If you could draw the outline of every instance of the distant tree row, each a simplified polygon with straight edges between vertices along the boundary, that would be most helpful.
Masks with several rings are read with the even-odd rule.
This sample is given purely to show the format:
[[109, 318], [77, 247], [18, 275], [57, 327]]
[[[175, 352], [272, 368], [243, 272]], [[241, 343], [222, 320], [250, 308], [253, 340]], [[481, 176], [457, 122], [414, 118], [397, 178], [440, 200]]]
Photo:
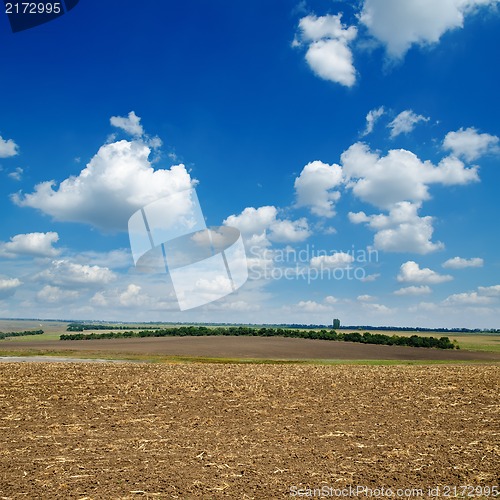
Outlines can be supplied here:
[[343, 329], [353, 330], [357, 330], [392, 331], [400, 331], [407, 332], [411, 331], [422, 332], [453, 333], [500, 333], [500, 329], [479, 329], [457, 328], [437, 328], [415, 327], [407, 327], [385, 326], [373, 326], [367, 325], [357, 326], [351, 325], [353, 326], [342, 326]]
[[331, 325], [317, 324], [298, 324], [294, 323], [272, 324], [248, 324], [216, 323], [197, 323], [175, 322], [143, 322], [140, 324], [133, 322], [127, 325], [119, 324], [109, 324], [73, 321], [67, 326], [67, 331], [83, 332], [89, 330], [140, 330], [145, 328], [152, 329], [160, 329], [165, 326], [195, 326], [228, 327], [241, 326], [254, 328], [258, 328], [305, 329], [317, 330], [330, 329], [356, 330], [361, 332], [366, 331], [421, 332], [454, 333], [500, 333], [500, 329], [437, 328], [415, 327], [382, 326], [360, 325], [341, 325], [340, 320], [336, 318]]
[[413, 335], [409, 337], [405, 336], [374, 334], [367, 332], [338, 333], [334, 330], [304, 330], [273, 328], [255, 328], [238, 326], [226, 327], [187, 326], [189, 327], [174, 327], [163, 329], [116, 332], [107, 332], [100, 334], [64, 334], [60, 336], [60, 340], [85, 340], [142, 337], [187, 336], [263, 336], [267, 337], [276, 336], [312, 339], [354, 342], [369, 344], [392, 345], [448, 349], [455, 349], [455, 344], [447, 337], [436, 338]]
[[[80, 332], [88, 330], [124, 330], [143, 329], [145, 326], [115, 325], [96, 324], [88, 323], [70, 323], [67, 327], [67, 331], [72, 332]], [[158, 327], [153, 326], [149, 327], [153, 329], [162, 328]]]
[[39, 335], [44, 333], [44, 331], [42, 330], [35, 330], [31, 331], [11, 332], [0, 332], [0, 339], [4, 339], [8, 337], [28, 336], [29, 335]]

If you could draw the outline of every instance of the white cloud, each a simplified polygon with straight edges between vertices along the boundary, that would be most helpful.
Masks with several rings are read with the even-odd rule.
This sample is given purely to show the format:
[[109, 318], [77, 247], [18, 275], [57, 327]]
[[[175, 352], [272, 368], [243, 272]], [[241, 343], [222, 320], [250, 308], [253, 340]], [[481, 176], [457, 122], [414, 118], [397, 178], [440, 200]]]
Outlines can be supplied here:
[[1, 137], [3, 136], [0, 136], [0, 158], [6, 158], [10, 157], [15, 156], [18, 154], [18, 147], [16, 143], [11, 139], [6, 140]]
[[459, 257], [456, 257], [449, 259], [441, 265], [445, 268], [456, 269], [462, 269], [470, 267], [476, 268], [483, 267], [484, 262], [482, 258], [477, 258], [466, 259]]
[[263, 233], [276, 220], [277, 214], [277, 209], [273, 206], [263, 206], [258, 208], [250, 207], [245, 208], [239, 215], [231, 215], [224, 220], [225, 225], [236, 227], [240, 230], [243, 235], [248, 236]]
[[[239, 215], [231, 215], [224, 220], [223, 224], [238, 228], [246, 239], [247, 243], [251, 242], [256, 243], [255, 238], [260, 239], [261, 246], [267, 245], [267, 238], [272, 241], [281, 242], [298, 242], [303, 241], [311, 235], [306, 219], [302, 218], [294, 221], [286, 219], [278, 219], [278, 211], [276, 207], [272, 206], [263, 206], [258, 208], [250, 207], [245, 208]], [[266, 235], [264, 239], [260, 238], [261, 235]]]
[[409, 312], [413, 313], [422, 311], [429, 312], [441, 311], [441, 306], [433, 302], [421, 302], [409, 308]]
[[375, 299], [376, 298], [372, 296], [367, 294], [365, 294], [357, 296], [357, 300], [361, 302], [369, 302]]
[[70, 290], [63, 290], [56, 286], [46, 285], [38, 292], [36, 296], [38, 301], [51, 304], [58, 304], [62, 302], [69, 302], [78, 298], [80, 294], [76, 291]]
[[444, 305], [486, 305], [492, 303], [492, 298], [486, 296], [482, 296], [475, 292], [468, 293], [462, 293], [454, 294], [445, 299], [443, 302]]
[[362, 302], [362, 307], [370, 312], [375, 313], [384, 314], [391, 313], [392, 309], [382, 304], [366, 302]]
[[401, 288], [393, 293], [396, 295], [401, 296], [415, 296], [433, 293], [430, 287], [426, 285], [422, 285], [420, 286], [412, 286]]
[[148, 297], [142, 292], [142, 288], [138, 285], [134, 284], [129, 284], [126, 290], [119, 295], [119, 302], [121, 306], [128, 307], [140, 307], [145, 306], [148, 302]]
[[293, 307], [302, 311], [314, 313], [312, 312], [324, 312], [329, 310], [330, 309], [327, 305], [319, 303], [314, 301], [309, 300], [307, 301], [301, 301]]
[[359, 20], [364, 23], [373, 37], [386, 46], [387, 55], [392, 59], [402, 59], [411, 46], [415, 44], [422, 46], [437, 43], [445, 32], [457, 28], [462, 28], [465, 16], [481, 6], [493, 6], [497, 4], [498, 0], [378, 0], [365, 0]]
[[302, 18], [299, 23], [299, 37], [295, 39], [294, 46], [302, 45], [299, 40], [308, 44], [306, 55], [306, 60], [313, 72], [321, 78], [349, 87], [354, 86], [356, 79], [356, 71], [353, 65], [353, 57], [349, 44], [357, 37], [357, 28], [353, 26], [346, 28], [341, 21], [341, 14], [337, 15], [328, 15], [320, 17], [309, 15]]
[[449, 281], [453, 279], [452, 276], [446, 275], [442, 275], [428, 268], [423, 268], [421, 269], [417, 263], [413, 261], [409, 261], [401, 265], [400, 272], [397, 277], [398, 282], [410, 282], [426, 284], [437, 284]]
[[116, 275], [108, 268], [95, 265], [93, 266], [77, 264], [64, 259], [52, 261], [51, 266], [34, 277], [37, 279], [41, 279], [55, 285], [65, 285], [100, 286], [108, 284], [116, 279]]
[[97, 292], [91, 297], [90, 302], [91, 304], [96, 306], [99, 307], [105, 307], [109, 305], [109, 303], [104, 293], [105, 292]]
[[[135, 211], [153, 201], [187, 189], [196, 184], [182, 164], [174, 166], [167, 170], [154, 170], [149, 160], [150, 148], [140, 140], [122, 141], [104, 145], [81, 172], [78, 176], [71, 176], [55, 187], [55, 181], [43, 182], [37, 185], [34, 192], [26, 195], [19, 194], [13, 195], [12, 199], [19, 206], [36, 208], [60, 221], [86, 223], [107, 231], [126, 230], [129, 218]], [[172, 205], [172, 212], [183, 209]]]
[[370, 229], [375, 230], [374, 243], [375, 248], [389, 252], [413, 252], [421, 254], [425, 254], [442, 249], [445, 246], [440, 242], [432, 243], [433, 227], [433, 218], [429, 216], [420, 217], [418, 214], [419, 205], [406, 202], [397, 203], [390, 211], [388, 215], [381, 214], [368, 216], [363, 212], [348, 214], [349, 219], [353, 224], [366, 223]]
[[481, 295], [497, 297], [497, 296], [500, 297], [500, 285], [492, 285], [494, 286], [482, 287], [478, 287], [478, 291]]
[[364, 136], [369, 135], [373, 130], [375, 125], [378, 120], [385, 113], [385, 109], [382, 105], [381, 107], [370, 110], [366, 116], [366, 127], [364, 131], [361, 135]]
[[131, 111], [128, 115], [128, 117], [113, 116], [109, 119], [112, 126], [122, 129], [130, 135], [139, 137], [144, 134], [144, 130], [141, 124], [140, 125], [141, 118], [136, 115], [134, 111]]
[[51, 246], [59, 240], [59, 236], [57, 232], [37, 233], [20, 234], [11, 238], [9, 242], [0, 242], [0, 255], [4, 257], [13, 258], [19, 256], [42, 257], [56, 257], [61, 251]]
[[461, 161], [454, 157], [445, 157], [436, 167], [430, 161], [422, 161], [413, 153], [404, 149], [390, 150], [386, 156], [371, 151], [366, 144], [358, 142], [354, 144], [340, 156], [347, 188], [358, 198], [377, 207], [388, 210], [389, 214], [367, 215], [363, 212], [348, 214], [352, 223], [367, 223], [370, 228], [375, 231], [374, 245], [379, 249], [396, 252], [409, 251], [424, 254], [443, 248], [443, 244], [439, 242], [435, 243], [431, 241], [433, 230], [433, 218], [429, 216], [421, 217], [418, 213], [422, 202], [430, 198], [429, 188], [432, 184], [451, 185], [462, 185], [479, 181], [477, 167], [467, 168]]
[[107, 311], [116, 308], [120, 311], [119, 316], [123, 316], [123, 310], [132, 311], [140, 315], [146, 311], [177, 311], [179, 310], [176, 298], [173, 290], [169, 288], [165, 288], [165, 283], [158, 282], [154, 283], [149, 280], [147, 276], [139, 277], [135, 276], [134, 278], [145, 279], [141, 286], [136, 282], [123, 285], [117, 288], [110, 288], [96, 292], [89, 300], [90, 305], [99, 308], [105, 308]]
[[391, 129], [390, 136], [392, 139], [403, 133], [406, 134], [411, 132], [415, 127], [415, 125], [422, 121], [425, 122], [429, 121], [429, 118], [424, 116], [415, 114], [412, 110], [405, 110], [397, 115], [387, 126]]
[[443, 144], [443, 148], [450, 151], [457, 157], [461, 157], [470, 162], [475, 160], [484, 155], [490, 153], [497, 153], [500, 151], [499, 144], [499, 137], [484, 133], [479, 133], [475, 128], [471, 127], [466, 129], [461, 128], [457, 131], [449, 132], [445, 137]]
[[308, 238], [311, 234], [306, 218], [301, 218], [293, 221], [287, 219], [283, 220], [277, 220], [271, 224], [270, 229], [269, 239], [275, 242], [288, 243], [301, 242]]
[[84, 251], [74, 255], [72, 259], [78, 263], [87, 264], [91, 266], [95, 265], [112, 269], [118, 269], [134, 266], [132, 255], [130, 249], [118, 249], [116, 250], [112, 250], [108, 252]]
[[457, 158], [445, 158], [436, 167], [430, 161], [422, 161], [413, 153], [404, 149], [390, 150], [386, 156], [381, 156], [377, 153], [371, 152], [366, 144], [358, 142], [349, 147], [341, 156], [344, 174], [348, 182], [347, 186], [351, 188], [356, 196], [364, 201], [381, 208], [388, 208], [401, 201], [421, 202], [430, 198], [428, 188], [430, 184], [455, 185], [479, 181], [476, 167], [466, 168]]
[[310, 208], [311, 212], [316, 215], [326, 217], [333, 217], [335, 214], [334, 204], [340, 197], [340, 192], [330, 190], [341, 185], [342, 181], [342, 170], [340, 166], [335, 164], [330, 165], [319, 161], [313, 161], [305, 166], [299, 176], [295, 179], [296, 205], [299, 207], [305, 206]]
[[368, 275], [361, 279], [360, 281], [365, 282], [373, 282], [377, 280], [380, 276], [380, 274], [376, 273], [374, 274]]
[[333, 296], [326, 296], [324, 300], [325, 303], [328, 304], [332, 305], [338, 303], [338, 299]]
[[310, 263], [311, 266], [316, 268], [327, 269], [343, 268], [347, 267], [355, 261], [354, 256], [350, 254], [342, 252], [337, 252], [331, 255], [325, 255], [315, 256], [311, 258]]
[[18, 278], [8, 278], [4, 279], [0, 278], [0, 299], [9, 297], [14, 294], [17, 288], [23, 284]]
[[10, 178], [16, 181], [20, 181], [22, 179], [22, 175], [24, 171], [21, 167], [17, 167], [14, 171], [9, 173], [8, 176]]

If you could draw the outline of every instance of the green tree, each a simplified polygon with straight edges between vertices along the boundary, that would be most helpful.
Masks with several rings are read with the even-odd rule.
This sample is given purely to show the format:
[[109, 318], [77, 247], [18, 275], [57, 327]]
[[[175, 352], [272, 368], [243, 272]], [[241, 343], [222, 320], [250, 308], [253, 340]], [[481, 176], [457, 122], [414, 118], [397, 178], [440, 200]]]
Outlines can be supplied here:
[[340, 320], [336, 318], [337, 319], [333, 319], [333, 329], [339, 329], [340, 327]]

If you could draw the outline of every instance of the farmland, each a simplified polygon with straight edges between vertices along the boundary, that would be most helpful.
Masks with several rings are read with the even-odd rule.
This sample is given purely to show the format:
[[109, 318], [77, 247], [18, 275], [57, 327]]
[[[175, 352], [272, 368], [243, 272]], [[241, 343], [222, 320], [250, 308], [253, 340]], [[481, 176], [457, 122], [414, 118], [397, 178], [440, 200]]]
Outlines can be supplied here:
[[[44, 335], [0, 339], [0, 355], [60, 355], [59, 363], [0, 363], [0, 498], [102, 499], [107, 498], [245, 498], [265, 499], [290, 497], [290, 493], [319, 491], [338, 492], [344, 488], [367, 487], [366, 493], [379, 488], [414, 489], [412, 496], [428, 497], [429, 487], [443, 495], [447, 486], [475, 485], [481, 492], [500, 483], [500, 406], [498, 402], [500, 383], [498, 335], [450, 335], [451, 340], [460, 339], [460, 351], [279, 337], [240, 337], [230, 336], [97, 339], [89, 341], [58, 340], [68, 324], [60, 322], [43, 322]], [[18, 331], [42, 328], [38, 321], [0, 321], [0, 331]], [[135, 363], [68, 363], [64, 357], [146, 361]]]
[[499, 484], [500, 459], [499, 408], [500, 371], [493, 365], [427, 366], [372, 366], [253, 364], [202, 364], [198, 363], [136, 364], [0, 363], [0, 496], [8, 498], [277, 498], [288, 497], [292, 488], [309, 488], [357, 486], [395, 488], [423, 488], [470, 484], [485, 487]]
[[[0, 330], [4, 331], [43, 328], [45, 334], [26, 337], [14, 337], [0, 340], [0, 356], [13, 355], [35, 355], [44, 354], [96, 358], [150, 360], [159, 361], [179, 358], [221, 360], [321, 360], [325, 361], [342, 360], [443, 361], [473, 361], [500, 362], [500, 334], [456, 334], [449, 334], [450, 340], [459, 343], [461, 350], [449, 350], [418, 348], [402, 346], [369, 345], [347, 342], [337, 342], [296, 338], [270, 337], [177, 337], [98, 339], [90, 341], [60, 341], [59, 336], [66, 333], [67, 323], [44, 321], [0, 321]], [[420, 336], [439, 336], [443, 333], [419, 332]], [[410, 337], [414, 332], [386, 332]], [[104, 334], [107, 330], [95, 330], [96, 334]], [[91, 329], [84, 333], [93, 333]]]

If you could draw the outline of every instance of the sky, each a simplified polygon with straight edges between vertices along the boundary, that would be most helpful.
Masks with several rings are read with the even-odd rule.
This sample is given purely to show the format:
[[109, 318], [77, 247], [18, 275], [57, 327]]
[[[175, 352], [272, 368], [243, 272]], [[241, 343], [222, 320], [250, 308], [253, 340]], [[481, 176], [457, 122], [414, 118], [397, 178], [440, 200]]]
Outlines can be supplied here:
[[[499, 84], [500, 12], [498, 0], [415, 0], [305, 1], [279, 0], [229, 1], [81, 0], [75, 8], [51, 22], [12, 34], [6, 13], [0, 12], [3, 77], [0, 82], [0, 317], [89, 320], [331, 324], [335, 317], [343, 324], [435, 327], [500, 328], [500, 234], [498, 230], [500, 170]], [[234, 293], [181, 312], [170, 273], [144, 274], [134, 264], [127, 227], [129, 218], [148, 204], [194, 187], [207, 226], [231, 226], [240, 230], [246, 252], [249, 279]]]

